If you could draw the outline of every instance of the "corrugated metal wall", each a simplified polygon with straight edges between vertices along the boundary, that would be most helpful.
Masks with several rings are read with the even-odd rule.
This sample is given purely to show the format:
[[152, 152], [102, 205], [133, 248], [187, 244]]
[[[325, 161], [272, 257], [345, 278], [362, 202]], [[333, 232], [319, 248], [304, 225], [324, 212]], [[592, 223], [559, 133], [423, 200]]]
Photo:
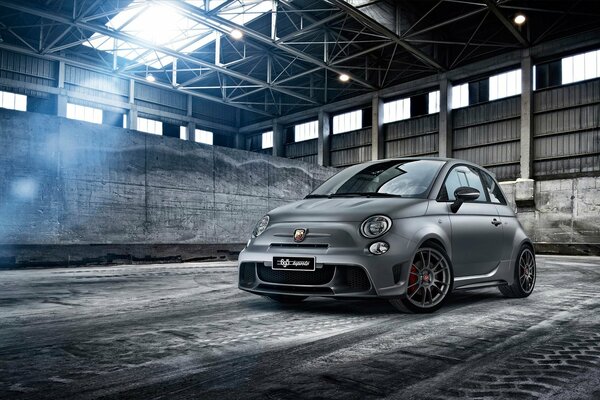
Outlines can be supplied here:
[[384, 125], [385, 155], [386, 158], [421, 155], [424, 156], [436, 156], [438, 153], [438, 129], [439, 118], [437, 113], [429, 115], [391, 123]]
[[331, 136], [331, 166], [338, 167], [353, 165], [371, 160], [371, 128], [363, 128], [363, 129], [346, 133], [336, 134]]
[[495, 174], [499, 180], [505, 180], [516, 179], [520, 172], [520, 97], [511, 97], [504, 99], [453, 110], [453, 157], [474, 162], [485, 167]]
[[[111, 101], [124, 103], [128, 103], [129, 81], [125, 79], [84, 69], [77, 67], [65, 65], [65, 88], [69, 90], [87, 95], [91, 97], [100, 97], [106, 100]], [[89, 103], [83, 105], [98, 107], [98, 104]], [[79, 100], [75, 102], [81, 103]]]
[[[56, 87], [57, 66], [54, 62], [24, 55], [18, 54], [3, 50], [0, 50], [0, 78], [51, 87]], [[23, 94], [41, 97], [48, 97], [47, 93], [42, 93], [21, 88], [15, 89], [16, 88], [3, 87], [3, 88]]]
[[575, 174], [600, 171], [600, 79], [596, 79], [560, 87], [542, 90], [534, 94], [534, 174], [535, 178], [555, 177], [559, 175]]
[[184, 94], [180, 94], [170, 91], [141, 83], [136, 83], [135, 88], [135, 99], [137, 104], [156, 110], [171, 112], [177, 114], [186, 115], [187, 111], [187, 96]]
[[317, 146], [318, 138], [309, 140], [293, 143], [286, 144], [285, 148], [287, 158], [296, 159], [311, 163], [318, 164], [318, 151]]

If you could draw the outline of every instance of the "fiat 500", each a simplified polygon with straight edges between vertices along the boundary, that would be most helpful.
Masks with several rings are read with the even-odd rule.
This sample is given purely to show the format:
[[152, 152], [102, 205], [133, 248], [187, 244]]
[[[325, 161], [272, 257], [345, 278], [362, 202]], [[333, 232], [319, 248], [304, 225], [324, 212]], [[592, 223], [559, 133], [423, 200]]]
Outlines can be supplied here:
[[533, 290], [536, 278], [536, 266], [533, 246], [509, 205], [496, 179], [483, 168], [465, 161], [439, 158], [406, 158], [375, 161], [346, 168], [325, 182], [304, 199], [272, 210], [259, 221], [239, 259], [239, 288], [284, 303], [300, 302], [311, 296], [323, 296], [340, 298], [387, 298], [396, 309], [405, 312], [431, 312], [440, 308], [453, 290], [496, 287], [507, 297], [528, 297]]

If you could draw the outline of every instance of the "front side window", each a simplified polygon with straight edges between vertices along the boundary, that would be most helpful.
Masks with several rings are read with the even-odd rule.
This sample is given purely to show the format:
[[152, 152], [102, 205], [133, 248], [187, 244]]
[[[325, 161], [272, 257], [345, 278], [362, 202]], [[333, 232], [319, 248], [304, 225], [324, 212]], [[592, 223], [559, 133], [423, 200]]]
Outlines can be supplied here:
[[476, 189], [480, 192], [480, 197], [474, 202], [487, 202], [484, 189], [480, 176], [474, 168], [464, 165], [460, 165], [453, 168], [447, 176], [438, 197], [438, 201], [454, 201], [455, 199], [454, 193], [457, 188], [462, 187], [470, 187]]
[[444, 162], [436, 160], [393, 160], [372, 164], [367, 166], [359, 165], [347, 168], [324, 183], [307, 197], [329, 197], [372, 196], [426, 198], [432, 184]]
[[483, 171], [481, 171], [482, 178], [490, 197], [490, 202], [497, 204], [502, 204], [506, 205], [507, 203], [498, 184], [490, 175]]

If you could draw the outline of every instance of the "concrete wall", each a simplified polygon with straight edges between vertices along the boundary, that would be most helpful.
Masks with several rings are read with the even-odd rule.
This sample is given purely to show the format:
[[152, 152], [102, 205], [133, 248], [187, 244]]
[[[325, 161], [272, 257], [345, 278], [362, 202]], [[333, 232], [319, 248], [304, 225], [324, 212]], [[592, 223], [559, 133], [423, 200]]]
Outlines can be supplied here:
[[600, 177], [581, 177], [579, 178], [538, 181], [534, 182], [534, 205], [522, 206], [517, 207], [515, 199], [516, 195], [516, 182], [505, 182], [501, 184], [520, 221], [532, 239], [537, 245], [538, 251], [574, 254], [600, 254]]
[[[255, 223], [270, 209], [304, 196], [336, 171], [303, 162], [221, 147], [204, 145], [187, 141], [33, 113], [24, 113], [0, 109], [0, 264], [22, 264], [34, 254], [36, 260], [62, 261], [64, 249], [77, 249], [76, 255], [65, 254], [72, 264], [85, 257], [102, 258], [107, 252], [126, 258], [146, 259], [175, 257], [183, 250], [155, 245], [174, 244], [184, 247], [188, 258], [200, 258], [209, 246], [218, 243], [225, 252], [237, 249], [246, 241]], [[97, 250], [86, 253], [91, 243]], [[160, 246], [160, 254], [154, 254]], [[132, 248], [137, 249], [132, 257]]]

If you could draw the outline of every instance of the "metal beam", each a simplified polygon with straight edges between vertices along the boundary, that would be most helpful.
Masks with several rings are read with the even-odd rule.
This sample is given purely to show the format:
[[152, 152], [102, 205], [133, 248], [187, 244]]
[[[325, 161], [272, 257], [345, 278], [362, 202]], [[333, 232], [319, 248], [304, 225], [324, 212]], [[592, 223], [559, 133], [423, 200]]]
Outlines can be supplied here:
[[[150, 48], [162, 53], [191, 63], [210, 68], [227, 75], [259, 85], [265, 88], [272, 86], [259, 79], [245, 75], [239, 72], [192, 57], [163, 46], [158, 46], [150, 42], [125, 33], [110, 29], [104, 26], [96, 24], [77, 21], [63, 15], [14, 3], [10, 1], [0, 0], [0, 6], [44, 18], [67, 25], [102, 34], [110, 37], [128, 42], [144, 48]], [[287, 89], [273, 87], [273, 89], [290, 96], [298, 98], [310, 103], [317, 104], [319, 103], [315, 100]]]
[[302, 60], [333, 72], [337, 74], [348, 74], [353, 81], [374, 90], [377, 88], [364, 80], [332, 66], [314, 57], [283, 43], [274, 40], [243, 25], [240, 25], [226, 19], [216, 16], [210, 15], [203, 10], [190, 4], [178, 0], [168, 2], [169, 5], [184, 12], [187, 17], [202, 23], [222, 33], [229, 34], [228, 30], [223, 28], [236, 29], [244, 33], [245, 36], [255, 41], [278, 49], [295, 56]]
[[208, 95], [203, 93], [185, 89], [180, 87], [175, 88], [168, 84], [157, 82], [149, 82], [138, 76], [120, 72], [116, 72], [110, 69], [101, 67], [70, 59], [62, 56], [58, 56], [51, 54], [41, 55], [35, 51], [12, 45], [0, 42], [0, 48], [23, 54], [34, 56], [49, 60], [58, 61], [63, 61], [67, 64], [102, 73], [119, 76], [141, 82], [143, 82], [148, 85], [158, 87], [180, 93], [184, 93], [196, 97], [252, 112], [271, 117], [275, 116], [270, 113], [237, 103], [225, 102], [219, 97]]
[[521, 44], [522, 46], [527, 47], [529, 46], [529, 43], [521, 33], [506, 17], [500, 10], [494, 0], [484, 0], [485, 3], [490, 10], [510, 32]]
[[365, 26], [385, 36], [406, 50], [414, 56], [426, 64], [440, 71], [445, 71], [444, 67], [431, 57], [401, 38], [384, 26], [370, 17], [363, 13], [358, 9], [343, 0], [324, 0], [333, 4]]

